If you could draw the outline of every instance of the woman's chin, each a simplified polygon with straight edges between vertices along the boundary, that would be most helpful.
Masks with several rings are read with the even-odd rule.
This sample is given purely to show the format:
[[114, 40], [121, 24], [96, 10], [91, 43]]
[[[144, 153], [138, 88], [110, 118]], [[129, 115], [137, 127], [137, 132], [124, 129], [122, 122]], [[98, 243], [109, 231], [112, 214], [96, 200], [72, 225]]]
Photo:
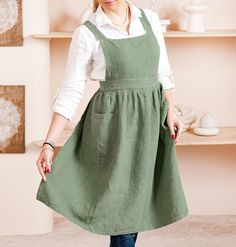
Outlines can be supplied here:
[[112, 1], [108, 1], [104, 3], [106, 7], [111, 7], [111, 8], [116, 5], [116, 0], [110, 0]]

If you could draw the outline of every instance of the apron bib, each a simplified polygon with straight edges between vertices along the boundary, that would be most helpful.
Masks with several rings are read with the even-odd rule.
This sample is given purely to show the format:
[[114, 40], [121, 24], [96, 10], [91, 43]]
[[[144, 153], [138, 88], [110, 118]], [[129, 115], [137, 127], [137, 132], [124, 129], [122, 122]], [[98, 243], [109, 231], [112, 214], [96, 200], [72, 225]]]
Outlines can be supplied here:
[[188, 209], [180, 178], [174, 141], [171, 136], [166, 120], [167, 115], [168, 103], [165, 99], [162, 85], [158, 79], [158, 72], [160, 48], [151, 26], [142, 8], [140, 8], [142, 15], [140, 19], [146, 32], [144, 35], [122, 39], [107, 39], [89, 19], [82, 24], [89, 28], [100, 41], [106, 61], [106, 76], [104, 81], [100, 81], [100, 87], [91, 98], [72, 134], [67, 140], [55, 158], [52, 164], [52, 172], [47, 175], [47, 182], [41, 181], [36, 198], [71, 221], [84, 229], [97, 234], [108, 235], [114, 235], [138, 232], [159, 228], [177, 221], [188, 215]]

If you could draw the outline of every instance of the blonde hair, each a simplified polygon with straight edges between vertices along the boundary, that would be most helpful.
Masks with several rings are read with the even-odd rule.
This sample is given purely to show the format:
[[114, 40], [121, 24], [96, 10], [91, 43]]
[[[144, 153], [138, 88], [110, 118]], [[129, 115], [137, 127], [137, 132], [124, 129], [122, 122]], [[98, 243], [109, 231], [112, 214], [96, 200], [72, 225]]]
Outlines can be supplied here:
[[93, 6], [92, 11], [95, 12], [96, 12], [97, 8], [98, 8], [99, 4], [97, 0], [93, 0]]

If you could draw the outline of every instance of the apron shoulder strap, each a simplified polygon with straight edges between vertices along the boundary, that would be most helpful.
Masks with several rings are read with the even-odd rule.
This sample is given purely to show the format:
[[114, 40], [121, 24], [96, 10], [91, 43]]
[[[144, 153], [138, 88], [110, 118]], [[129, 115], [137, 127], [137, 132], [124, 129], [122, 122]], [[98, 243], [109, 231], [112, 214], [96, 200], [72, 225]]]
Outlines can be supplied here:
[[143, 9], [141, 8], [139, 8], [141, 12], [142, 16], [140, 19], [143, 25], [144, 29], [148, 32], [152, 32], [152, 28], [150, 22], [149, 22], [145, 13]]
[[101, 40], [106, 39], [106, 36], [97, 28], [95, 24], [94, 24], [89, 20], [87, 20], [83, 23], [81, 24], [84, 25], [88, 28], [89, 28], [92, 33], [93, 31], [93, 33], [97, 39]]

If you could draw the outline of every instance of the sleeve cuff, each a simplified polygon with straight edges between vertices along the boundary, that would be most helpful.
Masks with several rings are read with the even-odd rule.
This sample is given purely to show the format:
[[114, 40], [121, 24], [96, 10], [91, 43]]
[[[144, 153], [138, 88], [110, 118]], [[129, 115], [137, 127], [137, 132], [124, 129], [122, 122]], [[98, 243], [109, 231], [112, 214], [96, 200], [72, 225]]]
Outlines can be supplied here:
[[169, 75], [165, 74], [166, 75], [160, 75], [159, 73], [159, 80], [162, 85], [164, 90], [167, 89], [175, 88], [175, 84], [173, 76], [173, 71], [174, 70], [170, 71]]
[[52, 111], [55, 112], [59, 113], [61, 115], [67, 119], [68, 119], [69, 122], [72, 118], [73, 116], [73, 115], [68, 113], [68, 111], [67, 111], [62, 107], [57, 107], [59, 106], [55, 107], [52, 107]]
[[173, 82], [172, 84], [163, 86], [163, 90], [170, 89], [174, 89], [175, 88], [175, 84]]

